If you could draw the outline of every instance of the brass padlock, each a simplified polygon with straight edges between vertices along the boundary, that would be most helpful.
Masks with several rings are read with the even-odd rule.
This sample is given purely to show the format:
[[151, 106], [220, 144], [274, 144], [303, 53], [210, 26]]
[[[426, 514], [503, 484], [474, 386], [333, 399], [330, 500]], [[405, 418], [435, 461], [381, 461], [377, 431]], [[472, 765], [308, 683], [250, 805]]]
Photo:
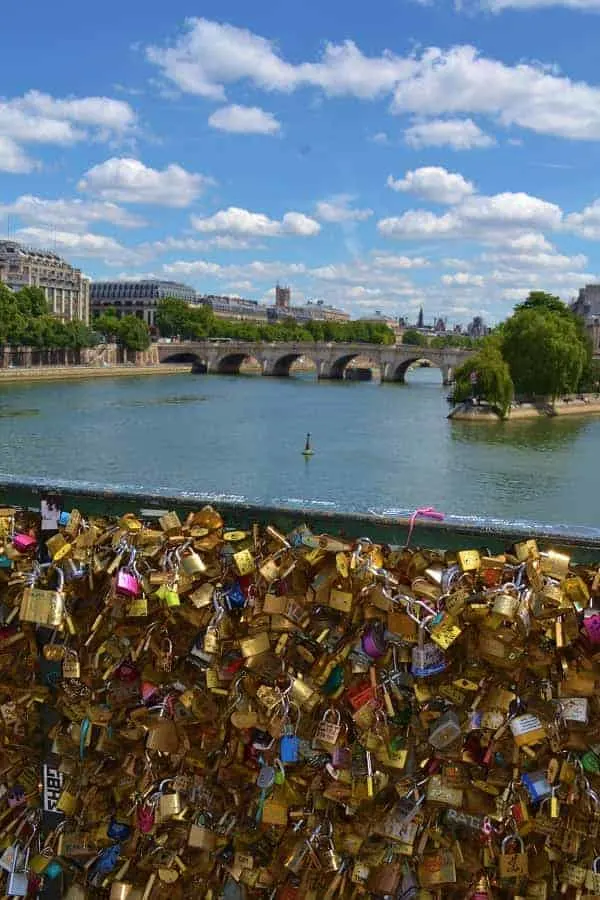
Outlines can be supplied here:
[[180, 813], [182, 807], [181, 796], [178, 791], [170, 792], [164, 792], [164, 787], [168, 784], [172, 782], [172, 779], [165, 779], [159, 784], [158, 789], [160, 793], [158, 810], [159, 809], [161, 820], [166, 820]]

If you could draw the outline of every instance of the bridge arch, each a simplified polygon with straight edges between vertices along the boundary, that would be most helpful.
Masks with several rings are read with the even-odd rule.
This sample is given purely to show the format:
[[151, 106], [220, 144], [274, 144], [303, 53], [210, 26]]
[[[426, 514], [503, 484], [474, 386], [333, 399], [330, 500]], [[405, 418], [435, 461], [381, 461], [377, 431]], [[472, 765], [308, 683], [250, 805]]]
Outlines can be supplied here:
[[265, 362], [263, 374], [278, 377], [287, 377], [291, 375], [291, 370], [294, 363], [302, 359], [310, 362], [315, 366], [315, 370], [318, 374], [319, 368], [319, 362], [309, 354], [302, 352], [290, 352], [276, 358], [271, 362]]
[[208, 362], [195, 352], [186, 352], [180, 351], [165, 356], [160, 359], [161, 364], [165, 363], [170, 364], [183, 364], [187, 363], [191, 364], [191, 372], [205, 374], [209, 371]]
[[388, 364], [386, 376], [384, 380], [392, 382], [397, 382], [404, 383], [406, 374], [409, 368], [418, 363], [425, 362], [430, 367], [439, 369], [442, 374], [442, 380], [444, 384], [448, 383], [447, 379], [450, 371], [450, 367], [442, 362], [423, 354], [421, 354], [405, 360], [396, 365]]
[[336, 358], [331, 364], [329, 370], [329, 377], [332, 379], [337, 379], [341, 380], [345, 378], [348, 367], [352, 361], [360, 358], [369, 363], [368, 368], [372, 369], [381, 367], [381, 362], [367, 351], [363, 352], [357, 351], [344, 354]]
[[262, 373], [263, 368], [263, 364], [261, 359], [249, 353], [232, 351], [225, 353], [217, 358], [212, 370], [218, 374], [227, 374], [240, 375], [242, 366], [246, 362], [254, 362], [259, 365]]

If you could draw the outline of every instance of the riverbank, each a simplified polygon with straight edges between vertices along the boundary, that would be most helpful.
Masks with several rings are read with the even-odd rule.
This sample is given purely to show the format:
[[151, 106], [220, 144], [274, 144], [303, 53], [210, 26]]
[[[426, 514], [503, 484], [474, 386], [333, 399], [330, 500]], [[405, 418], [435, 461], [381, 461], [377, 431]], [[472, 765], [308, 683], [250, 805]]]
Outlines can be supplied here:
[[[558, 401], [554, 404], [542, 404], [524, 403], [511, 407], [505, 421], [572, 416], [587, 416], [600, 414], [600, 397], [592, 395], [582, 399], [575, 399], [567, 401]], [[497, 422], [502, 420], [499, 414], [486, 404], [477, 405], [469, 404], [459, 404], [448, 415], [449, 419], [460, 421], [468, 421]]]
[[179, 374], [183, 372], [189, 372], [191, 368], [189, 363], [170, 364], [166, 363], [145, 366], [123, 365], [116, 364], [109, 366], [49, 366], [0, 369], [0, 383], [7, 383], [37, 381], [57, 381], [104, 377], [125, 377], [130, 376]]

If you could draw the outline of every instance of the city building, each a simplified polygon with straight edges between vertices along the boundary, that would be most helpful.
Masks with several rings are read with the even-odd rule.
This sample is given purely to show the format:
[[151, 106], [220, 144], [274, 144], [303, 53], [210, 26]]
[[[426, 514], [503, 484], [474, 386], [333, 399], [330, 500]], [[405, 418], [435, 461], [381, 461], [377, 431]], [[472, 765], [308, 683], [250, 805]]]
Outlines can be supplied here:
[[350, 315], [344, 311], [328, 305], [321, 300], [317, 301], [307, 301], [306, 305], [298, 306], [279, 307], [276, 305], [271, 307], [267, 307], [268, 313], [269, 321], [274, 322], [281, 321], [287, 319], [292, 319], [300, 324], [312, 321], [346, 322], [350, 319]]
[[237, 297], [214, 295], [198, 295], [198, 302], [210, 306], [215, 316], [228, 319], [244, 320], [263, 323], [267, 323], [268, 319], [267, 308], [256, 301]]
[[359, 321], [371, 324], [381, 324], [385, 325], [393, 331], [397, 342], [399, 342], [401, 338], [406, 326], [402, 324], [400, 319], [385, 315], [381, 311], [376, 310], [375, 314], [362, 317]]
[[134, 315], [146, 322], [147, 326], [154, 326], [158, 307], [160, 300], [167, 298], [186, 300], [190, 305], [198, 302], [197, 292], [191, 287], [182, 283], [155, 279], [142, 279], [140, 280], [103, 281], [92, 282], [90, 300], [92, 315], [100, 315], [108, 309], [114, 309], [116, 316], [120, 318], [125, 315]]
[[54, 252], [26, 247], [15, 241], [9, 240], [0, 240], [0, 281], [4, 283], [12, 290], [17, 291], [24, 287], [32, 286], [39, 287], [44, 291], [49, 308], [53, 315], [63, 321], [78, 320], [88, 324], [90, 312], [90, 279]]
[[467, 327], [467, 334], [473, 338], [478, 338], [486, 336], [490, 331], [489, 327], [485, 325], [483, 318], [480, 316], [475, 316], [471, 322]]
[[600, 353], [600, 284], [590, 284], [580, 289], [578, 297], [571, 305], [571, 310], [576, 314], [583, 318], [589, 335], [593, 344], [593, 351], [595, 354]]
[[289, 286], [284, 287], [277, 284], [276, 289], [275, 303], [276, 307], [286, 309], [290, 307], [291, 299], [291, 290]]

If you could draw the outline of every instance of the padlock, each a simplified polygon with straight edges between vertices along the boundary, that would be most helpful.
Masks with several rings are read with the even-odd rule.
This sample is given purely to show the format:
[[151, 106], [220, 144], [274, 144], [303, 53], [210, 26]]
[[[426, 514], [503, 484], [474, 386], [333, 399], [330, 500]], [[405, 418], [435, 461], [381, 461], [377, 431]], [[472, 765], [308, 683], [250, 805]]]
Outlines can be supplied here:
[[[504, 838], [501, 844], [501, 850], [498, 863], [498, 869], [500, 877], [510, 879], [514, 878], [519, 879], [528, 875], [528, 857], [524, 845], [523, 840], [517, 833]], [[518, 845], [518, 852], [508, 853], [507, 849], [512, 842]]]
[[29, 849], [18, 846], [13, 856], [12, 866], [7, 879], [6, 892], [9, 896], [27, 896], [29, 889], [29, 876], [28, 871]]
[[188, 836], [188, 846], [208, 852], [212, 853], [215, 849], [217, 844], [217, 834], [206, 824], [209, 820], [205, 814], [198, 814], [195, 821], [191, 824]]
[[588, 872], [585, 867], [576, 863], [565, 863], [559, 875], [558, 879], [563, 889], [563, 894], [568, 886], [578, 888], [584, 885]]
[[341, 717], [338, 709], [328, 708], [323, 714], [322, 718], [315, 731], [313, 739], [313, 746], [325, 749], [331, 748], [336, 744], [342, 729]]
[[586, 889], [596, 894], [600, 894], [600, 857], [596, 857], [593, 861], [590, 870], [587, 870], [585, 877], [585, 882], [584, 882]]
[[444, 653], [433, 641], [425, 641], [425, 627], [435, 618], [431, 616], [419, 623], [418, 638], [418, 645], [412, 648], [412, 659], [411, 672], [414, 677], [419, 678], [425, 678], [440, 674], [446, 669], [446, 663]]
[[462, 735], [459, 719], [456, 713], [452, 710], [448, 710], [433, 723], [428, 738], [429, 743], [438, 750], [442, 750], [456, 741]]
[[402, 867], [400, 862], [395, 859], [393, 852], [389, 851], [385, 856], [381, 865], [370, 870], [366, 886], [368, 891], [381, 895], [390, 895], [395, 896], [402, 881]]
[[513, 620], [515, 619], [519, 608], [520, 598], [517, 593], [509, 593], [514, 586], [508, 585], [504, 585], [500, 592], [496, 594], [492, 608], [493, 614], [497, 615], [504, 619]]
[[198, 553], [193, 550], [189, 550], [180, 556], [181, 567], [185, 573], [194, 579], [206, 573], [207, 567]]
[[546, 731], [541, 722], [534, 714], [522, 714], [512, 718], [509, 724], [516, 745], [520, 747], [527, 746], [542, 742], [546, 737]]
[[180, 793], [178, 791], [164, 792], [165, 786], [173, 781], [170, 779], [165, 779], [158, 785], [159, 801], [158, 807], [161, 820], [166, 820], [180, 813], [182, 806]]
[[37, 545], [37, 540], [29, 534], [23, 533], [14, 533], [12, 536], [12, 546], [20, 553], [25, 554], [32, 551]]

